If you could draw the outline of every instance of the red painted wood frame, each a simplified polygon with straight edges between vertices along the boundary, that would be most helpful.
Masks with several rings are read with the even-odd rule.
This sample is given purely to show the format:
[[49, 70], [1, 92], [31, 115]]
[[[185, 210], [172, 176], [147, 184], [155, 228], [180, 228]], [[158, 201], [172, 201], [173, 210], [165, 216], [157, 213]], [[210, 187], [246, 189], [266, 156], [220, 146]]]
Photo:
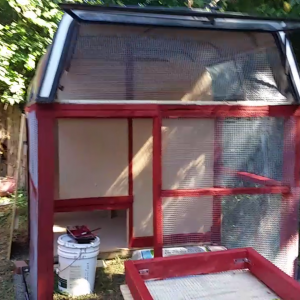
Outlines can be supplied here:
[[153, 119], [153, 223], [154, 245], [154, 257], [162, 257], [163, 239], [163, 227], [162, 220], [163, 222], [162, 207], [162, 119], [160, 114]]
[[[134, 247], [151, 247], [154, 242], [155, 256], [162, 256], [162, 218], [161, 197], [176, 192], [176, 196], [209, 194], [213, 195], [241, 193], [251, 194], [256, 193], [281, 193], [287, 195], [290, 191], [290, 186], [285, 185], [275, 186], [267, 186], [263, 188], [250, 188], [241, 190], [216, 188], [201, 190], [192, 190], [162, 191], [161, 176], [161, 121], [162, 117], [175, 118], [181, 117], [190, 118], [249, 117], [300, 117], [300, 110], [298, 106], [236, 106], [220, 105], [202, 106], [190, 105], [186, 106], [180, 105], [111, 105], [97, 104], [93, 105], [57, 104], [33, 104], [26, 108], [27, 113], [35, 109], [37, 115], [39, 132], [38, 146], [39, 174], [39, 184], [38, 188], [39, 204], [38, 227], [43, 231], [43, 235], [39, 235], [38, 244], [38, 275], [37, 289], [40, 299], [52, 299], [53, 257], [53, 236], [52, 232], [54, 208], [64, 210], [60, 204], [54, 204], [54, 186], [55, 146], [54, 131], [56, 118], [153, 118], [153, 150], [154, 154], [153, 161], [153, 191], [154, 237], [147, 237], [131, 238], [130, 244]], [[297, 144], [295, 172], [297, 176], [297, 187], [299, 187], [300, 161], [300, 143], [297, 137]], [[132, 228], [132, 194], [127, 199], [123, 199], [131, 210], [131, 217], [129, 217], [129, 224]], [[299, 138], [300, 127], [298, 124], [295, 129]], [[89, 199], [92, 208], [96, 199]], [[106, 203], [108, 209], [115, 207], [110, 203]], [[99, 206], [101, 201], [109, 200], [99, 199]], [[129, 164], [132, 158], [128, 156]], [[133, 184], [129, 182], [130, 190]]]
[[54, 136], [55, 122], [54, 114], [40, 115], [40, 110], [36, 110], [37, 125], [38, 133], [37, 139], [38, 147], [37, 159], [38, 163], [38, 185], [36, 188], [33, 182], [31, 176], [29, 178], [31, 190], [37, 198], [35, 198], [37, 214], [30, 214], [31, 221], [34, 220], [34, 223], [37, 227], [38, 236], [36, 237], [37, 243], [36, 248], [31, 250], [36, 252], [36, 264], [35, 269], [37, 273], [35, 275], [37, 282], [32, 288], [33, 292], [37, 299], [53, 300], [53, 287], [54, 283], [53, 268], [54, 261], [53, 256], [53, 234], [54, 212], [55, 169], [55, 140]]
[[290, 277], [274, 265], [251, 248], [240, 249], [206, 253], [192, 254], [180, 256], [174, 256], [162, 258], [156, 258], [147, 260], [129, 261], [125, 261], [125, 274], [126, 282], [132, 295], [134, 300], [154, 300], [143, 281], [152, 279], [161, 280], [169, 278], [189, 276], [192, 275], [202, 275], [229, 271], [233, 270], [248, 269], [255, 277], [261, 281], [283, 300], [298, 300], [300, 293], [300, 287], [299, 283]]

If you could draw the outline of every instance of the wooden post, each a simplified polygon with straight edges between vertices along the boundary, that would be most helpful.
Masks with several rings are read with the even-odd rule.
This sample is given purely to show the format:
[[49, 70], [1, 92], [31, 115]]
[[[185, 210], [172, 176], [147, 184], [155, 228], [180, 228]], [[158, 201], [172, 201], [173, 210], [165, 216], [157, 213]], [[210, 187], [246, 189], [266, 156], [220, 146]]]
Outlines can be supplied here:
[[19, 137], [18, 148], [17, 163], [14, 176], [15, 178], [15, 186], [16, 184], [15, 190], [13, 203], [12, 212], [9, 243], [8, 248], [7, 259], [9, 260], [11, 255], [11, 251], [13, 235], [14, 230], [15, 226], [15, 221], [17, 217], [17, 204], [16, 206], [18, 195], [19, 179], [21, 162], [23, 146], [24, 133], [25, 121], [25, 116], [23, 113], [21, 116], [20, 128]]
[[30, 204], [31, 217], [30, 221], [31, 225], [30, 252], [30, 272], [32, 288], [33, 300], [53, 300], [53, 294], [54, 279], [53, 266], [54, 262], [53, 255], [53, 233], [54, 211], [55, 170], [55, 120], [53, 112], [42, 109], [37, 105], [36, 111], [37, 123], [37, 142], [38, 170], [37, 199], [31, 199]]
[[162, 189], [162, 133], [161, 135], [162, 127], [162, 120], [160, 115], [153, 119], [153, 211], [154, 245], [154, 257], [162, 257], [163, 249], [163, 232], [162, 199], [161, 195]]

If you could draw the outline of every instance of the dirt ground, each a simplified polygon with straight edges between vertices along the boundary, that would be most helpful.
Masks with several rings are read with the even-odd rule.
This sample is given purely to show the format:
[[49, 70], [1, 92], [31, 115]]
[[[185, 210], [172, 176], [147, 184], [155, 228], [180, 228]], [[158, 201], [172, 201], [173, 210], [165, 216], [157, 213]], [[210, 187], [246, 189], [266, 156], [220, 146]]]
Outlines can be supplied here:
[[10, 300], [15, 299], [13, 281], [13, 263], [7, 260], [10, 230], [11, 220], [11, 205], [2, 205], [0, 200], [0, 290], [1, 300]]

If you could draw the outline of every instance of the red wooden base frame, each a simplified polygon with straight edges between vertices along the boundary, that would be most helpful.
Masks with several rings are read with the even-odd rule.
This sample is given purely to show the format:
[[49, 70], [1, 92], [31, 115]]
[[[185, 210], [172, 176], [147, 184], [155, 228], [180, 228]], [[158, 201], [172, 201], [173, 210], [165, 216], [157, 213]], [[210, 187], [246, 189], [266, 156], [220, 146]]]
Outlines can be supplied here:
[[161, 280], [169, 278], [189, 276], [192, 275], [202, 275], [214, 273], [224, 272], [232, 270], [248, 269], [253, 275], [261, 281], [283, 300], [299, 300], [300, 291], [300, 287], [299, 283], [287, 275], [251, 248], [244, 248], [242, 249], [230, 250], [224, 251], [176, 256], [146, 260], [130, 261], [125, 261], [125, 270], [126, 282], [132, 295], [134, 300], [153, 300], [151, 295], [144, 282], [146, 280]]

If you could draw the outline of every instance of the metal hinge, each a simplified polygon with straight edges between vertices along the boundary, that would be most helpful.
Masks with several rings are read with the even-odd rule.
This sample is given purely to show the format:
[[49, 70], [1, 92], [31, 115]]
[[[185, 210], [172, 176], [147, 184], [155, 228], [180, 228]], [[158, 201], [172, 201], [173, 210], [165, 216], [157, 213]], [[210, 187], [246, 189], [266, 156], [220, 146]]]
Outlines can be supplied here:
[[251, 261], [247, 258], [239, 258], [241, 259], [236, 259], [234, 260], [235, 264], [245, 263], [249, 263], [250, 265]]
[[143, 270], [139, 270], [139, 274], [142, 275], [149, 275], [149, 269], [141, 269]]

